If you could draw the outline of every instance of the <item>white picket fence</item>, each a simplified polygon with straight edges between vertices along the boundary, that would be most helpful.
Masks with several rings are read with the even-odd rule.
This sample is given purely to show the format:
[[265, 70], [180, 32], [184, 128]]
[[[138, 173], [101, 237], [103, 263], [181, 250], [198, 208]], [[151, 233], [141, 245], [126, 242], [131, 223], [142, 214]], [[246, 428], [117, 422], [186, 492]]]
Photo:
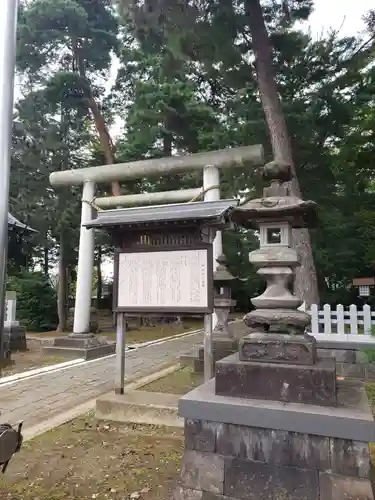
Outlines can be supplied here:
[[[346, 308], [342, 305], [338, 305], [334, 310], [329, 304], [325, 304], [321, 310], [317, 305], [312, 305], [310, 310], [308, 311], [311, 315], [311, 333], [331, 335], [329, 334], [335, 334], [349, 336], [354, 336], [359, 335], [369, 337], [372, 335], [372, 330], [374, 327], [374, 336], [375, 334], [375, 312], [372, 313], [370, 305], [364, 305], [362, 309], [353, 304]], [[375, 344], [375, 336], [374, 337]]]

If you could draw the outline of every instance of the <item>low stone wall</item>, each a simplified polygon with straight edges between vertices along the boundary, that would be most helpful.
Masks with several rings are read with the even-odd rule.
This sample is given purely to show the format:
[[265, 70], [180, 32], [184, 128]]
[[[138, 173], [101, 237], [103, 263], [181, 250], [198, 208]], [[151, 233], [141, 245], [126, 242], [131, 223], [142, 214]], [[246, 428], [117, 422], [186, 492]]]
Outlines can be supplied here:
[[[319, 357], [323, 359], [328, 358], [334, 358], [336, 362], [336, 373], [338, 377], [353, 378], [365, 380], [375, 380], [375, 363], [372, 363], [365, 351], [372, 348], [369, 344], [357, 342], [354, 344], [349, 341], [339, 341], [331, 342], [318, 340], [317, 345], [318, 346], [317, 353]], [[374, 354], [375, 352], [375, 345], [374, 347]]]
[[[337, 341], [328, 343], [318, 341], [318, 347], [317, 351], [318, 355], [321, 359], [335, 359], [336, 363], [336, 373], [338, 377], [352, 378], [364, 380], [375, 380], [375, 363], [372, 363], [365, 351], [372, 347], [367, 344], [356, 343], [354, 345], [349, 342], [341, 342]], [[187, 355], [181, 356], [180, 360], [181, 366], [191, 366], [195, 372], [203, 373], [204, 361], [204, 351], [202, 346], [193, 352]], [[216, 345], [213, 346], [213, 355], [214, 363], [232, 354], [239, 348], [235, 344], [231, 347]]]

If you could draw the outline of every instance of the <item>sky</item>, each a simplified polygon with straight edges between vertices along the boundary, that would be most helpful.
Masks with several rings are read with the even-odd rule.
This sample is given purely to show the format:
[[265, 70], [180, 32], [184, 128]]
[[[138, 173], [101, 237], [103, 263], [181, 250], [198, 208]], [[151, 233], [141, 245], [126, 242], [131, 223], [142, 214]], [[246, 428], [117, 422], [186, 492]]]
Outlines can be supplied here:
[[365, 13], [372, 8], [375, 9], [375, 4], [374, 0], [314, 0], [315, 8], [314, 12], [310, 17], [308, 22], [314, 36], [319, 34], [323, 31], [328, 30], [332, 28], [336, 30], [340, 29], [340, 34], [344, 36], [351, 35], [360, 32], [364, 29], [364, 24], [362, 18]]

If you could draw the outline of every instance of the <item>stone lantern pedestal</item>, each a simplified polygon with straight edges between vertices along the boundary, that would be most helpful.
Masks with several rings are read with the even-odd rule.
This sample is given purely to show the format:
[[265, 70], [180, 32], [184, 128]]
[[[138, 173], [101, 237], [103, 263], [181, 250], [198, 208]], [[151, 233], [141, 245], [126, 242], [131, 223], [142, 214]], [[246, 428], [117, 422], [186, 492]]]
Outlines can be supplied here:
[[[218, 266], [213, 274], [214, 288], [214, 308], [218, 320], [215, 329], [213, 330], [212, 343], [213, 360], [214, 364], [218, 361], [236, 352], [239, 347], [239, 341], [248, 331], [244, 324], [229, 324], [229, 316], [232, 309], [236, 305], [236, 301], [231, 298], [231, 284], [236, 278], [230, 272], [227, 267], [227, 259], [225, 255], [222, 255], [217, 258]], [[181, 356], [180, 360], [181, 365], [194, 367], [193, 368], [196, 373], [204, 373], [204, 348], [201, 346], [190, 354]]]
[[291, 246], [291, 229], [312, 225], [315, 208], [314, 203], [291, 196], [284, 182], [290, 181], [291, 173], [288, 165], [273, 162], [264, 167], [264, 178], [270, 181], [270, 186], [264, 189], [263, 198], [253, 200], [234, 210], [233, 220], [246, 228], [260, 228], [260, 248], [250, 254], [250, 260], [258, 269], [258, 273], [266, 278], [267, 286], [263, 294], [252, 301], [256, 309], [245, 316], [244, 321], [252, 332], [240, 341], [239, 351], [217, 362], [214, 378], [181, 398], [179, 402], [179, 413], [185, 420], [185, 452], [182, 460], [180, 483], [174, 493], [175, 500], [374, 500], [370, 479], [370, 457], [368, 444], [375, 440], [373, 416], [363, 386], [355, 381], [336, 381], [335, 362], [330, 359], [321, 360], [317, 357], [315, 338], [304, 333], [310, 317], [297, 309], [302, 301], [291, 293], [295, 267], [299, 265], [298, 256]]

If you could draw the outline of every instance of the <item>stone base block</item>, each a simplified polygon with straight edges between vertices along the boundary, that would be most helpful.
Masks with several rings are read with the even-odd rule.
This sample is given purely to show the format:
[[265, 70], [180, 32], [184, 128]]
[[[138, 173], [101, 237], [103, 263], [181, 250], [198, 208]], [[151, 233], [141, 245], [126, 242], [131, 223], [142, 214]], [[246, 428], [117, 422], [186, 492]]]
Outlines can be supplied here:
[[243, 338], [239, 344], [239, 356], [241, 361], [258, 361], [278, 363], [288, 363], [306, 365], [313, 365], [316, 361], [316, 341], [314, 337], [307, 335], [296, 335], [253, 333]]
[[216, 363], [216, 395], [249, 398], [299, 403], [305, 403], [326, 406], [332, 406], [336, 404], [336, 372], [334, 360], [319, 360], [315, 365], [299, 365], [241, 361], [238, 352], [221, 360]]
[[357, 384], [343, 383], [339, 388], [339, 406], [331, 408], [291, 403], [285, 406], [281, 403], [220, 397], [214, 394], [213, 380], [182, 397], [179, 403], [180, 416], [185, 417], [185, 451], [182, 461], [180, 482], [174, 493], [174, 500], [374, 500], [369, 478], [370, 470], [370, 457], [368, 443], [374, 439], [374, 428], [372, 414], [363, 388]]
[[18, 323], [13, 325], [4, 325], [4, 340], [5, 348], [12, 352], [17, 351], [23, 351], [27, 350], [26, 332], [25, 328], [21, 326]]
[[52, 345], [47, 345], [42, 347], [43, 353], [47, 355], [62, 356], [80, 358], [87, 360], [95, 359], [115, 353], [115, 344], [110, 344], [104, 341], [95, 337], [83, 336], [69, 336], [63, 337], [55, 338]]

